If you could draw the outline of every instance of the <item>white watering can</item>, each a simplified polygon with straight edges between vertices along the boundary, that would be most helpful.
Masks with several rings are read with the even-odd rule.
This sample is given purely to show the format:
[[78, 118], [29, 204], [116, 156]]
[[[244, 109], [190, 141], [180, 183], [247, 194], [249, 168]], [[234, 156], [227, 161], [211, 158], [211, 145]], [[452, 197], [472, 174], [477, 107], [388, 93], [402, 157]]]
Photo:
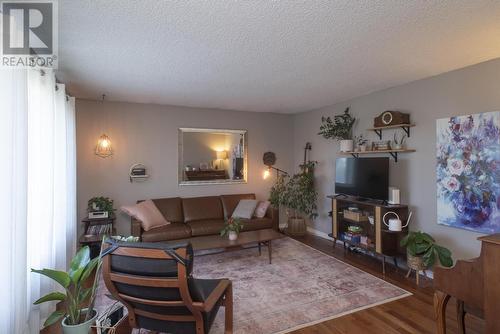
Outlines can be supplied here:
[[[409, 215], [405, 225], [403, 226], [400, 218], [397, 213], [390, 211], [386, 213], [385, 213], [383, 217], [383, 221], [390, 231], [400, 232], [403, 228], [407, 227], [410, 221], [412, 215], [411, 211]], [[396, 216], [396, 218], [390, 218], [388, 224], [386, 221], [386, 216], [390, 214], [392, 214]]]

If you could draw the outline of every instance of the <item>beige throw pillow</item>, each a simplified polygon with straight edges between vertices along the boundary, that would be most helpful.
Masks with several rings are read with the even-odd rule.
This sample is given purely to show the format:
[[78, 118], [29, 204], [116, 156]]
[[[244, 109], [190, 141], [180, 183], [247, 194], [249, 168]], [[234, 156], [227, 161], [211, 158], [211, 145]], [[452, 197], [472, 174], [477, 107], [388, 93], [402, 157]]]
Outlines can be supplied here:
[[130, 216], [140, 221], [143, 230], [148, 231], [154, 228], [170, 224], [164, 217], [158, 209], [152, 200], [147, 200], [137, 204], [129, 206], [122, 206], [120, 209]]
[[253, 200], [243, 199], [244, 200], [240, 200], [232, 215], [232, 218], [234, 218], [251, 219], [257, 205], [257, 200]]
[[259, 201], [259, 202], [255, 210], [254, 215], [257, 218], [263, 218], [266, 214], [268, 207], [269, 209], [270, 203], [269, 201]]

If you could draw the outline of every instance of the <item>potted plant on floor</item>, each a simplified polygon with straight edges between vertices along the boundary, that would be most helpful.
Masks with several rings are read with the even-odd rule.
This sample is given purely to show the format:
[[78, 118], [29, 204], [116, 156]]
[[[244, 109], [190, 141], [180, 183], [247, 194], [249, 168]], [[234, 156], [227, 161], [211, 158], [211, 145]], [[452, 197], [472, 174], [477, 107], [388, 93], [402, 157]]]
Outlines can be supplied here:
[[317, 216], [316, 210], [317, 192], [314, 186], [314, 168], [317, 162], [313, 161], [309, 161], [302, 165], [301, 166], [301, 171], [290, 178], [284, 185], [282, 194], [280, 196], [280, 204], [286, 207], [289, 218], [287, 232], [292, 235], [299, 236], [306, 234], [306, 225], [304, 215], [312, 219]]
[[238, 234], [239, 234], [243, 228], [243, 224], [239, 218], [231, 218], [227, 219], [223, 228], [220, 232], [220, 235], [223, 237], [227, 235], [229, 239], [233, 241], [238, 239]]
[[[64, 310], [56, 310], [45, 320], [44, 327], [50, 326], [63, 318], [62, 323], [63, 334], [88, 334], [90, 328], [97, 317], [97, 312], [94, 308], [94, 304], [98, 282], [98, 275], [101, 265], [100, 256], [90, 260], [90, 248], [86, 246], [80, 249], [71, 261], [68, 272], [46, 269], [39, 270], [31, 269], [32, 272], [40, 274], [50, 278], [59, 284], [65, 289], [65, 293], [61, 292], [52, 292], [42, 297], [33, 303], [36, 305], [46, 302], [55, 301], [63, 302]], [[84, 282], [96, 271], [94, 278], [92, 287], [88, 288], [84, 288]], [[85, 303], [88, 299], [90, 302]]]
[[437, 259], [441, 265], [445, 267], [451, 267], [453, 263], [450, 250], [442, 246], [436, 244], [435, 240], [428, 234], [420, 231], [412, 231], [400, 241], [401, 246], [406, 248], [407, 252], [407, 264], [410, 269], [409, 274], [412, 269], [417, 271], [417, 275], [420, 270], [425, 270], [433, 266], [436, 262]]
[[340, 140], [340, 152], [348, 152], [353, 151], [352, 129], [356, 119], [352, 117], [349, 113], [349, 106], [342, 115], [338, 115], [334, 116], [333, 120], [329, 117], [322, 117], [321, 121], [320, 130], [318, 134], [323, 136], [326, 139], [333, 139]]

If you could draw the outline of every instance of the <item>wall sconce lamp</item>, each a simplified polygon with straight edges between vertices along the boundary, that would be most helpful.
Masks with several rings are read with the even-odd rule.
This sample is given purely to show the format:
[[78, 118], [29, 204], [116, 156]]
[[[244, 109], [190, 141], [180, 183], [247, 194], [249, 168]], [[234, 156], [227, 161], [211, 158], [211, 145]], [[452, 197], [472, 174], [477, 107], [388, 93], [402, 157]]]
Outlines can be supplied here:
[[113, 155], [113, 151], [110, 138], [105, 134], [103, 134], [99, 137], [95, 150], [95, 154], [100, 157], [105, 158], [110, 156]]
[[265, 152], [263, 156], [263, 162], [267, 167], [267, 168], [263, 173], [263, 178], [266, 179], [270, 176], [271, 172], [271, 170], [275, 170], [276, 172], [277, 177], [279, 177], [281, 173], [284, 176], [288, 176], [287, 172], [281, 169], [274, 167], [274, 165], [276, 162], [276, 156], [274, 152]]

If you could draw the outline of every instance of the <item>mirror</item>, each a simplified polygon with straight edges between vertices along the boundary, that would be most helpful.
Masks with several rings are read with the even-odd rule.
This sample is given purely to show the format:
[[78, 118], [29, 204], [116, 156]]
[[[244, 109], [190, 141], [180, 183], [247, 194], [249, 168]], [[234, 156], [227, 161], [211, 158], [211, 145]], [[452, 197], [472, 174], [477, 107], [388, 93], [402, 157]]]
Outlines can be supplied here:
[[216, 184], [243, 183], [247, 182], [247, 130], [233, 130], [190, 128], [179, 128], [179, 142], [178, 175], [180, 185]]

